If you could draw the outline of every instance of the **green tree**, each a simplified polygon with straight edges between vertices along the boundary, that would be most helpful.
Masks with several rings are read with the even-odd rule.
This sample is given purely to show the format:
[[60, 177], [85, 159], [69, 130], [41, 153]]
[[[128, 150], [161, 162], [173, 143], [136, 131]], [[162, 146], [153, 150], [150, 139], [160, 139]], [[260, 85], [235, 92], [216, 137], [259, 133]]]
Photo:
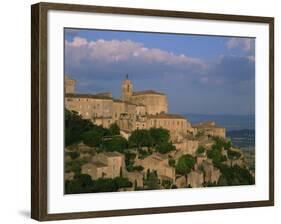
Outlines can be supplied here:
[[232, 142], [229, 140], [230, 141], [226, 141], [224, 145], [225, 150], [230, 150], [232, 146]]
[[136, 155], [135, 153], [128, 151], [126, 151], [125, 154], [125, 162], [127, 170], [128, 171], [130, 172], [134, 170], [133, 167], [135, 161]]
[[145, 180], [146, 189], [149, 190], [159, 189], [159, 182], [157, 174], [157, 172], [155, 171], [150, 172], [149, 169], [147, 173], [147, 178]]
[[241, 153], [237, 151], [231, 150], [229, 149], [227, 152], [228, 158], [229, 158], [231, 162], [231, 167], [232, 165], [233, 160], [238, 159], [241, 157]]
[[109, 130], [110, 134], [113, 135], [120, 135], [120, 129], [118, 125], [116, 124], [118, 123], [114, 123], [110, 125]]
[[167, 153], [176, 149], [174, 145], [170, 142], [165, 142], [158, 144], [156, 147], [156, 151], [157, 151], [162, 154], [163, 154]]
[[251, 185], [255, 183], [255, 179], [251, 174], [247, 168], [245, 168], [235, 165], [232, 167], [229, 166], [224, 164], [221, 164], [217, 167], [220, 169], [221, 175], [220, 180], [219, 178], [218, 185], [221, 186], [225, 186], [244, 185]]
[[93, 182], [90, 176], [86, 174], [78, 174], [76, 175], [75, 175], [73, 180], [65, 182], [65, 191], [67, 194], [84, 193], [89, 193], [92, 191], [93, 183]]
[[81, 140], [81, 135], [85, 132], [91, 130], [93, 127], [94, 126], [90, 120], [82, 119], [82, 117], [75, 111], [70, 111], [66, 109], [65, 110], [65, 146], [71, 145], [77, 143], [79, 143]]
[[114, 180], [119, 190], [119, 188], [122, 188], [131, 187], [134, 185], [127, 179], [129, 178], [121, 177], [117, 177], [115, 178], [114, 179]]
[[172, 181], [168, 180], [162, 180], [162, 186], [166, 189], [170, 189], [172, 185]]
[[149, 131], [147, 130], [136, 130], [132, 132], [129, 138], [129, 147], [135, 147], [139, 148], [145, 146], [149, 147], [152, 146], [153, 141]]
[[167, 143], [170, 141], [170, 134], [169, 130], [161, 128], [150, 128], [149, 131], [150, 134], [153, 142], [154, 147], [155, 146]]
[[195, 164], [195, 159], [192, 155], [188, 154], [181, 156], [178, 160], [177, 164], [176, 165], [176, 173], [181, 174], [179, 175], [184, 175], [186, 180], [186, 186], [187, 184], [187, 177], [188, 173], [190, 173], [193, 168]]
[[80, 175], [81, 170], [81, 166], [86, 163], [88, 163], [84, 160], [75, 160], [71, 161], [65, 161], [64, 165], [66, 174], [68, 172], [73, 172], [78, 175], [79, 173]]
[[222, 162], [226, 160], [226, 157], [222, 155], [221, 151], [218, 146], [214, 146], [216, 147], [212, 147], [212, 149], [207, 151], [207, 157], [211, 159], [212, 159], [213, 162], [215, 166], [216, 166]]
[[216, 143], [212, 145], [213, 150], [214, 149], [219, 149], [217, 150], [221, 151], [225, 145], [225, 141], [224, 138], [218, 137], [219, 136], [214, 136], [213, 139], [215, 142]]
[[97, 192], [114, 192], [118, 191], [118, 189], [126, 187], [132, 187], [132, 183], [128, 180], [128, 178], [121, 177], [117, 177], [113, 179], [109, 178], [100, 178], [94, 181], [93, 180], [92, 192], [96, 193]]
[[126, 139], [124, 137], [120, 136], [113, 136], [112, 138], [107, 140], [103, 141], [103, 146], [106, 150], [107, 151], [117, 151], [121, 153], [123, 153], [125, 149], [129, 148], [128, 147], [128, 143]]
[[197, 156], [198, 155], [202, 154], [207, 150], [201, 145], [199, 146], [198, 147], [196, 151]]
[[97, 147], [101, 145], [102, 141], [102, 137], [103, 137], [102, 133], [97, 131], [98, 130], [89, 130], [91, 131], [84, 132], [81, 136], [83, 143], [89, 146], [93, 147]]

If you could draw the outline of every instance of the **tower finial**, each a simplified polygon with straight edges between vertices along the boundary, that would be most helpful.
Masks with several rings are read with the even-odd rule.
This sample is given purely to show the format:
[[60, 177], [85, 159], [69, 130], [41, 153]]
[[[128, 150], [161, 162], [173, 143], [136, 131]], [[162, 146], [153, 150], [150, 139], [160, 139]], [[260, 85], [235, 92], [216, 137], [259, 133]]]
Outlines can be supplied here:
[[128, 72], [126, 75], [126, 80], [128, 80]]

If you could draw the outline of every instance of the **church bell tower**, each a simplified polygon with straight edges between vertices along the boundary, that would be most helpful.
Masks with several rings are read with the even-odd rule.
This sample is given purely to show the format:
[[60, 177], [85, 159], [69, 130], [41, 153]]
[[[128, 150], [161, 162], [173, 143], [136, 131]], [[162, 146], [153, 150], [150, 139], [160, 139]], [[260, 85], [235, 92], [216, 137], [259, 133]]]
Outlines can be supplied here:
[[128, 75], [127, 73], [126, 78], [123, 82], [122, 85], [122, 100], [125, 101], [129, 101], [131, 96], [132, 96], [133, 90], [133, 86], [132, 82], [128, 79]]

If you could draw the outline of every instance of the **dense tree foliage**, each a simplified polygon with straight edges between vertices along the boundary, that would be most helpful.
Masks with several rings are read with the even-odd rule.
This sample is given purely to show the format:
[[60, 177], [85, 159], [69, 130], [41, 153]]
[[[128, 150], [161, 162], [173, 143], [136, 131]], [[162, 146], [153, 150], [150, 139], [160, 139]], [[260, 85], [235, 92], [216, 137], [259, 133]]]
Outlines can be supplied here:
[[168, 130], [167, 129], [159, 128], [152, 128], [148, 130], [150, 131], [149, 132], [151, 136], [152, 140], [153, 147], [154, 146], [158, 146], [164, 143], [166, 143], [170, 141], [170, 134]]
[[91, 192], [92, 188], [92, 180], [90, 176], [86, 174], [78, 174], [77, 176], [76, 174], [74, 179], [70, 181], [66, 181], [65, 184], [65, 192], [66, 194], [83, 193], [87, 193]]
[[243, 185], [251, 185], [255, 183], [255, 179], [254, 178], [251, 174], [248, 169], [235, 165], [232, 167], [228, 166], [224, 164], [220, 164], [218, 167], [220, 170], [222, 174], [220, 178], [219, 177], [218, 185], [220, 186], [224, 186]]
[[172, 181], [170, 180], [162, 180], [161, 185], [166, 189], [171, 189], [172, 185]]
[[195, 159], [192, 155], [188, 154], [181, 156], [178, 160], [177, 164], [176, 165], [176, 173], [183, 175], [185, 175], [189, 173], [193, 168], [195, 164]]
[[[171, 142], [170, 139], [170, 134], [168, 130], [161, 128], [152, 128], [148, 130], [134, 130], [129, 138], [129, 147], [134, 147], [138, 148], [145, 147], [154, 147], [155, 150], [163, 154], [167, 153], [173, 150], [175, 150], [175, 148]], [[139, 152], [143, 158], [144, 157], [150, 154], [152, 153], [145, 154], [147, 153], [140, 151], [139, 151]]]
[[119, 126], [115, 123], [114, 123], [110, 125], [109, 130], [110, 134], [113, 135], [120, 135], [120, 130]]
[[65, 191], [67, 194], [86, 193], [107, 192], [113, 192], [117, 191], [121, 188], [132, 187], [132, 183], [126, 178], [122, 177], [117, 177], [112, 179], [110, 178], [100, 178], [96, 180], [92, 180], [90, 176], [86, 174], [78, 174], [80, 175], [75, 175], [74, 179], [70, 181], [69, 180], [65, 182]]
[[125, 149], [129, 148], [128, 147], [128, 143], [126, 139], [121, 136], [113, 136], [113, 137], [106, 140], [104, 140], [102, 145], [105, 149], [107, 151], [117, 151], [121, 153], [123, 153]]
[[91, 131], [84, 132], [81, 136], [81, 138], [84, 144], [85, 144], [92, 147], [96, 147], [100, 146], [100, 145], [102, 142], [102, 133], [96, 130], [89, 130]]
[[125, 161], [126, 167], [128, 171], [133, 171], [133, 168], [136, 157], [136, 153], [134, 153], [130, 151], [125, 151]]
[[163, 142], [165, 143], [160, 143], [160, 144], [156, 146], [156, 151], [163, 154], [167, 153], [176, 149], [174, 145], [170, 142]]
[[214, 164], [214, 165], [222, 163], [224, 161], [226, 161], [226, 157], [222, 155], [222, 152], [216, 147], [212, 147], [212, 149], [207, 151], [207, 157], [211, 159], [212, 159], [212, 160]]
[[88, 162], [84, 160], [73, 160], [71, 161], [65, 161], [64, 166], [65, 173], [70, 172], [74, 172], [76, 174], [80, 174], [81, 170], [81, 166], [86, 163]]
[[151, 136], [149, 130], [136, 130], [132, 132], [129, 138], [129, 147], [138, 147], [136, 148], [144, 147], [148, 147], [152, 146], [153, 141]]
[[201, 145], [199, 145], [196, 151], [197, 156], [198, 155], [202, 154], [207, 150]]
[[212, 139], [213, 139], [215, 143], [214, 145], [217, 149], [222, 150], [224, 148], [226, 150], [227, 150], [231, 149], [232, 145], [231, 141], [229, 140], [224, 139], [226, 138], [222, 138], [217, 136], [213, 136]]
[[[98, 147], [107, 151], [117, 151], [121, 152], [128, 147], [128, 143], [126, 139], [120, 136], [120, 129], [116, 123], [110, 125], [109, 129], [104, 128], [104, 127], [93, 124], [90, 120], [86, 120], [81, 117], [77, 112], [65, 109], [65, 146], [82, 142], [87, 145], [91, 147]], [[75, 156], [74, 154], [70, 156]]]
[[93, 127], [92, 121], [83, 119], [82, 118], [78, 113], [74, 111], [70, 111], [66, 109], [65, 110], [65, 144], [66, 146], [81, 142], [81, 135], [85, 132], [91, 130]]
[[148, 170], [147, 173], [146, 177], [144, 181], [145, 189], [150, 190], [159, 189], [160, 185], [159, 187], [159, 181], [158, 176], [156, 171], [152, 171]]
[[188, 154], [181, 156], [178, 160], [177, 164], [176, 165], [176, 173], [182, 175], [184, 175], [186, 180], [186, 186], [187, 184], [187, 176], [191, 171], [194, 167], [195, 163], [196, 162], [194, 157], [192, 155]]

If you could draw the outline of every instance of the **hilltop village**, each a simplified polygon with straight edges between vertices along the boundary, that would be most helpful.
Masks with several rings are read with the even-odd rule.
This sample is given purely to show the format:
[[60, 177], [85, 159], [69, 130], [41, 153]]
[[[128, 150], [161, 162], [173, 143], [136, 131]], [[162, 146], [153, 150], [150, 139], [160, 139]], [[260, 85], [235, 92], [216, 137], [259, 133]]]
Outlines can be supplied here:
[[110, 92], [94, 94], [83, 94], [75, 92], [76, 81], [65, 75], [65, 179], [66, 193], [77, 193], [158, 189], [236, 185], [254, 184], [254, 173], [250, 172], [241, 150], [233, 145], [225, 136], [225, 128], [218, 125], [213, 121], [203, 121], [198, 124], [191, 124], [184, 116], [169, 113], [167, 95], [154, 90], [134, 91], [133, 86], [127, 75], [121, 86], [122, 96], [118, 99], [113, 97]]

